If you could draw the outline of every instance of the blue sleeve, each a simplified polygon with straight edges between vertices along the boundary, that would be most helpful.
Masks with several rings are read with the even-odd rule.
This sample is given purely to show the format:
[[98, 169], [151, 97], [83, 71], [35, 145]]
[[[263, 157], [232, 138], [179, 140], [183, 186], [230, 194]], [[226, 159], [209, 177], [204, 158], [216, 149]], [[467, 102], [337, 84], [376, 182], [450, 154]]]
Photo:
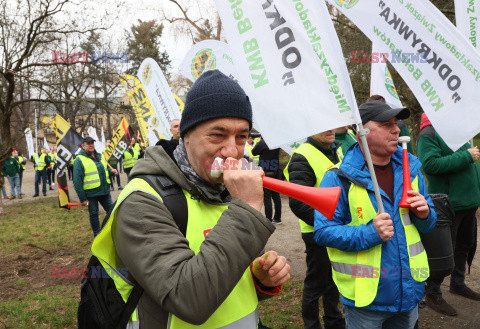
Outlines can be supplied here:
[[73, 169], [73, 175], [74, 187], [77, 194], [81, 203], [87, 200], [87, 197], [85, 192], [83, 188], [83, 183], [85, 174], [83, 165], [80, 159], [77, 157], [74, 162]]
[[425, 180], [421, 172], [419, 172], [418, 177], [419, 193], [423, 195], [427, 202], [430, 209], [429, 215], [426, 219], [422, 219], [418, 218], [410, 211], [410, 216], [412, 220], [418, 231], [422, 233], [426, 233], [430, 232], [434, 228], [436, 224], [437, 216], [434, 206], [433, 202], [430, 196], [427, 192]]
[[342, 189], [333, 219], [329, 220], [319, 212], [315, 210], [314, 229], [314, 238], [317, 244], [338, 249], [344, 251], [354, 252], [358, 251], [367, 250], [383, 242], [376, 230], [371, 219], [367, 224], [363, 224], [358, 226], [351, 226], [347, 225], [351, 222], [351, 216], [349, 208], [347, 192], [344, 190], [341, 182], [336, 173], [332, 171], [328, 171], [325, 175], [321, 183], [320, 187], [331, 187], [338, 186]]

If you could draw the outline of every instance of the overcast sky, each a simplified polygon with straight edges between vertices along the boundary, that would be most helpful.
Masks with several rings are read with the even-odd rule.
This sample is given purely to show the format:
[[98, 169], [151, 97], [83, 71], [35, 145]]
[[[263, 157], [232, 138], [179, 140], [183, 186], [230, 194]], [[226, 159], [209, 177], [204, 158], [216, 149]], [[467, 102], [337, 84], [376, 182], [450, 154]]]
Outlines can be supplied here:
[[[161, 15], [160, 11], [163, 6], [167, 13], [171, 13], [179, 16], [180, 11], [165, 0], [150, 1], [146, 0], [124, 0], [126, 4], [123, 6], [117, 7], [116, 1], [112, 0], [93, 0], [96, 4], [101, 3], [97, 8], [91, 8], [91, 15], [85, 15], [85, 20], [95, 19], [92, 17], [100, 14], [105, 10], [111, 14], [111, 17], [118, 17], [113, 27], [104, 33], [111, 38], [119, 40], [125, 35], [125, 30], [129, 30], [132, 25], [137, 23], [138, 19], [145, 21], [154, 19], [160, 22]], [[175, 41], [173, 27], [166, 21], [161, 40], [162, 44], [170, 57], [171, 61], [171, 72], [175, 73], [188, 50], [192, 47], [192, 42], [186, 38], [176, 39]], [[213, 0], [208, 0], [192, 1], [190, 0], [185, 2], [195, 3], [195, 6], [207, 6], [211, 7]], [[213, 8], [208, 11], [215, 11]]]

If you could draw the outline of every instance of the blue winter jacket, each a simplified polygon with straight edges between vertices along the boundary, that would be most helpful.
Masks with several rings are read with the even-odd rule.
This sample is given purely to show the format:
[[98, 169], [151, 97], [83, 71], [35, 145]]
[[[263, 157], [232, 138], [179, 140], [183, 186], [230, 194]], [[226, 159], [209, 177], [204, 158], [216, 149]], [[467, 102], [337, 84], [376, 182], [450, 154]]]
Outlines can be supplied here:
[[[424, 294], [424, 282], [417, 282], [410, 276], [409, 259], [405, 234], [399, 213], [398, 205], [400, 201], [403, 189], [402, 148], [398, 147], [397, 151], [392, 156], [392, 163], [394, 175], [394, 201], [380, 188], [385, 211], [390, 214], [394, 225], [394, 235], [390, 241], [383, 242], [373, 225], [372, 219], [366, 225], [354, 226], [347, 226], [351, 221], [347, 192], [343, 186], [350, 186], [350, 181], [367, 189], [369, 196], [374, 208], [378, 210], [370, 174], [362, 153], [357, 143], [348, 150], [338, 171], [329, 171], [325, 174], [320, 186], [325, 187], [341, 186], [342, 190], [340, 197], [333, 219], [329, 220], [317, 211], [315, 212], [314, 231], [314, 240], [321, 245], [351, 252], [366, 250], [382, 243], [381, 271], [377, 294], [373, 302], [365, 308], [369, 310], [395, 312], [407, 312], [413, 310], [422, 298]], [[417, 157], [409, 154], [410, 171], [412, 180], [418, 175], [419, 192], [424, 195], [430, 208], [429, 217], [423, 220], [416, 217], [410, 212], [411, 219], [419, 232], [426, 233], [434, 228], [437, 216], [431, 199], [426, 190], [425, 181], [420, 170], [421, 164]], [[342, 296], [342, 304], [349, 306], [355, 306], [355, 302]]]

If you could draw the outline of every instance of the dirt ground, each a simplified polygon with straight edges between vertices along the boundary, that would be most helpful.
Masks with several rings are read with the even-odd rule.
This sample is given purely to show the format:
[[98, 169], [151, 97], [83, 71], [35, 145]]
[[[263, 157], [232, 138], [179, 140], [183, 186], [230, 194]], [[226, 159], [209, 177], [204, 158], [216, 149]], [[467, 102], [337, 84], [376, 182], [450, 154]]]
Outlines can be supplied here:
[[[268, 242], [266, 250], [275, 250], [280, 254], [286, 256], [291, 268], [291, 272], [295, 280], [303, 280], [306, 269], [303, 240], [301, 239], [298, 221], [289, 208], [288, 203], [288, 198], [282, 196], [282, 225], [277, 225], [277, 229]], [[458, 310], [458, 316], [454, 317], [443, 316], [426, 307], [420, 309], [419, 324], [421, 328], [480, 328], [480, 301], [474, 301], [449, 293], [449, 278], [446, 278], [442, 288], [444, 299]], [[36, 271], [43, 279], [37, 281], [39, 285], [47, 287], [54, 284], [51, 280], [58, 284], [58, 279], [51, 279], [51, 265], [32, 251], [32, 256], [20, 256], [13, 262], [7, 262], [0, 257], [2, 268], [0, 272], [0, 300], [10, 299], [20, 292], [9, 291], [3, 288], [11, 286], [10, 279], [15, 280], [28, 274], [24, 271]], [[30, 162], [24, 174], [22, 190], [25, 197], [21, 200], [3, 200], [3, 206], [7, 207], [13, 203], [26, 202], [33, 199], [34, 189], [34, 173]], [[480, 275], [479, 256], [473, 261], [471, 272], [466, 278], [467, 283], [474, 291], [480, 291]], [[78, 267], [84, 266], [84, 260], [77, 260], [65, 249], [51, 250], [57, 256], [61, 258], [63, 266]], [[71, 181], [69, 181], [70, 197], [73, 203], [78, 200]], [[57, 191], [56, 186], [53, 192], [47, 189], [47, 197], [56, 197]], [[124, 187], [127, 181], [126, 174], [121, 173], [121, 182]], [[13, 269], [17, 274], [15, 279], [7, 276]], [[117, 187], [112, 194], [112, 199], [116, 199], [119, 193]], [[8, 183], [6, 187], [8, 195], [10, 195], [10, 189]]]

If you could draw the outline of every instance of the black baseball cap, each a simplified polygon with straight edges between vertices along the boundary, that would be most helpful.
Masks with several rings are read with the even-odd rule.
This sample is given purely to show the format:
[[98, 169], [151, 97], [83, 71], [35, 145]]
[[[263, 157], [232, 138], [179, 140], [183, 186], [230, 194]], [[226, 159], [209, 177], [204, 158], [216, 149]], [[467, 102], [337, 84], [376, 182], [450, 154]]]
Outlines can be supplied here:
[[359, 106], [359, 111], [362, 121], [362, 125], [370, 121], [377, 121], [384, 122], [389, 120], [395, 117], [400, 120], [407, 119], [410, 115], [410, 110], [407, 108], [399, 108], [393, 109], [387, 104], [383, 102], [379, 101], [369, 101]]
[[95, 141], [92, 137], [88, 136], [89, 137], [84, 137], [83, 139], [83, 143], [88, 143], [93, 141], [94, 143]]

